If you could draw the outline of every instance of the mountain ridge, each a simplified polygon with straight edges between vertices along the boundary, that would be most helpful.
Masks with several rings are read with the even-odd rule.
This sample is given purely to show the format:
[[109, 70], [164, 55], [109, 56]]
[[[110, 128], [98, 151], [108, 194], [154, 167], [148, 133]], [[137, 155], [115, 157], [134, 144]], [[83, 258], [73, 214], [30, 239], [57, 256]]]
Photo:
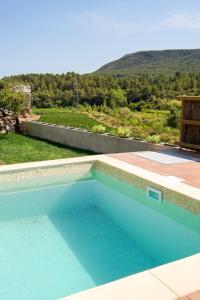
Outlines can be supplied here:
[[168, 49], [166, 50], [156, 50], [140, 51], [132, 53], [127, 54], [120, 58], [116, 60], [110, 62], [104, 65], [95, 72], [100, 73], [109, 73], [119, 75], [125, 75], [123, 74], [132, 75], [130, 74], [152, 73], [156, 72], [161, 73], [191, 72], [200, 72], [200, 49]]

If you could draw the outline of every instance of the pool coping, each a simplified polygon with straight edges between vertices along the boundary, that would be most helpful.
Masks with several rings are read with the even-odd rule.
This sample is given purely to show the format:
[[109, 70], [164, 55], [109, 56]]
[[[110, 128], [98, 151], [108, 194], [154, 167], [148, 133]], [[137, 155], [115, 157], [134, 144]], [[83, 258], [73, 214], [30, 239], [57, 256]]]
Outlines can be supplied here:
[[192, 212], [200, 215], [200, 190], [196, 187], [191, 186], [181, 181], [171, 182], [173, 181], [168, 180], [168, 176], [164, 176], [137, 166], [128, 163], [109, 156], [103, 155], [98, 161], [100, 164], [97, 163], [97, 168], [114, 176], [123, 181], [125, 181], [138, 187], [145, 190], [148, 185], [159, 190], [163, 192], [163, 199], [167, 200], [186, 209], [190, 210]]
[[103, 285], [98, 287], [86, 290], [85, 291], [61, 298], [58, 300], [108, 300], [145, 300], [149, 299], [154, 300], [174, 300], [179, 299], [186, 300], [192, 298], [185, 298], [186, 295], [199, 291], [200, 285], [199, 286], [200, 278], [200, 253], [192, 256], [145, 271]]
[[135, 166], [104, 154], [100, 154], [102, 155], [97, 155], [80, 157], [63, 159], [42, 161], [34, 162], [22, 163], [18, 164], [4, 165], [0, 166], [0, 175], [11, 172], [19, 171], [38, 168], [52, 167], [56, 167], [66, 165], [97, 162], [101, 162], [127, 172], [131, 174], [135, 175], [150, 182], [163, 186], [163, 187], [174, 191], [189, 197], [190, 198], [192, 193], [192, 198], [200, 202], [200, 189], [178, 181], [176, 182], [170, 182], [165, 179], [169, 176], [164, 176], [151, 171], [146, 170], [140, 167]]
[[[81, 292], [68, 297], [60, 298], [63, 300], [93, 300], [114, 299], [123, 300], [126, 294], [126, 300], [141, 300], [145, 299], [164, 300], [174, 300], [196, 291], [200, 288], [200, 253], [182, 259], [133, 275], [124, 278], [104, 285]], [[38, 168], [42, 168], [55, 167], [75, 164], [94, 163], [101, 163], [102, 165], [114, 168], [113, 170], [119, 170], [138, 177], [156, 186], [160, 186], [164, 188], [194, 200], [200, 203], [200, 189], [188, 185], [182, 182], [171, 182], [166, 180], [165, 176], [144, 169], [103, 154], [104, 155], [98, 155], [48, 161], [35, 162], [10, 165], [0, 166], [0, 176], [10, 173]]]
[[[125, 162], [104, 154], [100, 154], [102, 155], [97, 155], [55, 160], [34, 162], [0, 166], [0, 176], [4, 174], [14, 173], [19, 171], [23, 171], [40, 168], [42, 169], [49, 168], [74, 165], [88, 163], [99, 165], [103, 170], [105, 165], [105, 170], [107, 173], [106, 166], [111, 168], [111, 175], [116, 176], [116, 172], [119, 178], [120, 173], [123, 174], [123, 172], [130, 175], [135, 176], [135, 180], [137, 178], [141, 179], [141, 183], [138, 182], [139, 187], [144, 189], [143, 185], [148, 183], [154, 187], [162, 190], [165, 198], [171, 197], [168, 192], [177, 193], [177, 198], [184, 197], [196, 203], [198, 207], [198, 212], [200, 215], [200, 189], [187, 184], [181, 181], [177, 181], [173, 182], [167, 179], [168, 176], [164, 176], [137, 166]], [[173, 201], [177, 204], [180, 200], [179, 198], [178, 201]], [[121, 175], [121, 180], [123, 180], [123, 175]], [[130, 179], [126, 179], [127, 181]]]

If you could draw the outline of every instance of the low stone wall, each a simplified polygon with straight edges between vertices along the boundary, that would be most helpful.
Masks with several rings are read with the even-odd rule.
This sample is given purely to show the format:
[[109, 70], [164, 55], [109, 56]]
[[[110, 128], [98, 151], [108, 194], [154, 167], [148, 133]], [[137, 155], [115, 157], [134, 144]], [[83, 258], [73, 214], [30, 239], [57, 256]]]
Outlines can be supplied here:
[[54, 142], [76, 148], [92, 151], [96, 153], [119, 153], [126, 152], [143, 151], [147, 150], [151, 151], [155, 151], [171, 149], [171, 147], [155, 144], [148, 143], [144, 141], [132, 139], [133, 138], [121, 138], [107, 134], [98, 134], [85, 130], [75, 128], [71, 128], [58, 125], [50, 124], [39, 122], [21, 122], [21, 130], [23, 134], [30, 136], [35, 137]]

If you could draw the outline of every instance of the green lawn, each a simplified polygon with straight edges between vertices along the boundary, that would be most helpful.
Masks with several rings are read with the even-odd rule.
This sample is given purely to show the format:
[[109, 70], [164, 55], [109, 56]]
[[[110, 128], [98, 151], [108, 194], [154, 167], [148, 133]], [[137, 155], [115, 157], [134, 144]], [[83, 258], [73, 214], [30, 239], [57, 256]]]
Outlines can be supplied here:
[[28, 137], [21, 135], [13, 133], [9, 133], [8, 135], [0, 135], [0, 164], [8, 164], [28, 162], [37, 161], [58, 159], [65, 158], [75, 157], [88, 155], [92, 153], [84, 151], [62, 146]]

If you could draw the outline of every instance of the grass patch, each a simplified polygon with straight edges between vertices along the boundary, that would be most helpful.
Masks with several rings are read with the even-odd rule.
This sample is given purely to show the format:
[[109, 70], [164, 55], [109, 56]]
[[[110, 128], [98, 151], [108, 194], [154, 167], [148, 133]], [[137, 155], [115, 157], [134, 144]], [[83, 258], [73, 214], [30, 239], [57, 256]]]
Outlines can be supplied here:
[[47, 160], [51, 160], [65, 158], [69, 158], [88, 155], [92, 153], [90, 152], [84, 151], [67, 147], [66, 147], [49, 142], [44, 141], [13, 133], [9, 133], [11, 134], [5, 135], [0, 134], [0, 164], [9, 164], [29, 162]]
[[179, 128], [174, 128], [167, 125], [167, 120], [170, 113], [169, 111], [150, 110], [141, 112], [131, 111], [126, 108], [119, 108], [111, 110], [99, 111], [96, 109], [91, 110], [91, 109], [88, 110], [82, 106], [81, 111], [86, 114], [91, 118], [93, 118], [101, 122], [109, 128], [112, 128], [112, 131], [107, 131], [118, 135], [119, 128], [123, 128], [127, 130], [129, 136], [146, 140], [151, 136], [157, 136], [160, 142], [175, 143], [179, 141], [180, 132]]
[[148, 140], [150, 136], [157, 136], [160, 142], [175, 143], [179, 141], [180, 130], [178, 128], [174, 128], [167, 125], [167, 119], [170, 113], [169, 111], [150, 110], [138, 112], [129, 110], [128, 108], [117, 108], [112, 110], [107, 108], [105, 109], [86, 107], [83, 106], [79, 108], [34, 109], [34, 113], [41, 115], [41, 121], [53, 124], [68, 126], [72, 126], [78, 128], [83, 128], [91, 130], [102, 125], [105, 127], [105, 132], [111, 133], [115, 135], [119, 136], [119, 128], [126, 128], [128, 135], [134, 138], [139, 138], [144, 140]]
[[[34, 109], [33, 112], [41, 116], [40, 121], [48, 123], [67, 126], [71, 126], [77, 128], [82, 128], [90, 130], [95, 126], [102, 125], [102, 123], [97, 120], [93, 118], [91, 118], [87, 115], [82, 113], [75, 109], [66, 109], [54, 108], [52, 109]], [[108, 126], [107, 129], [109, 129]]]

